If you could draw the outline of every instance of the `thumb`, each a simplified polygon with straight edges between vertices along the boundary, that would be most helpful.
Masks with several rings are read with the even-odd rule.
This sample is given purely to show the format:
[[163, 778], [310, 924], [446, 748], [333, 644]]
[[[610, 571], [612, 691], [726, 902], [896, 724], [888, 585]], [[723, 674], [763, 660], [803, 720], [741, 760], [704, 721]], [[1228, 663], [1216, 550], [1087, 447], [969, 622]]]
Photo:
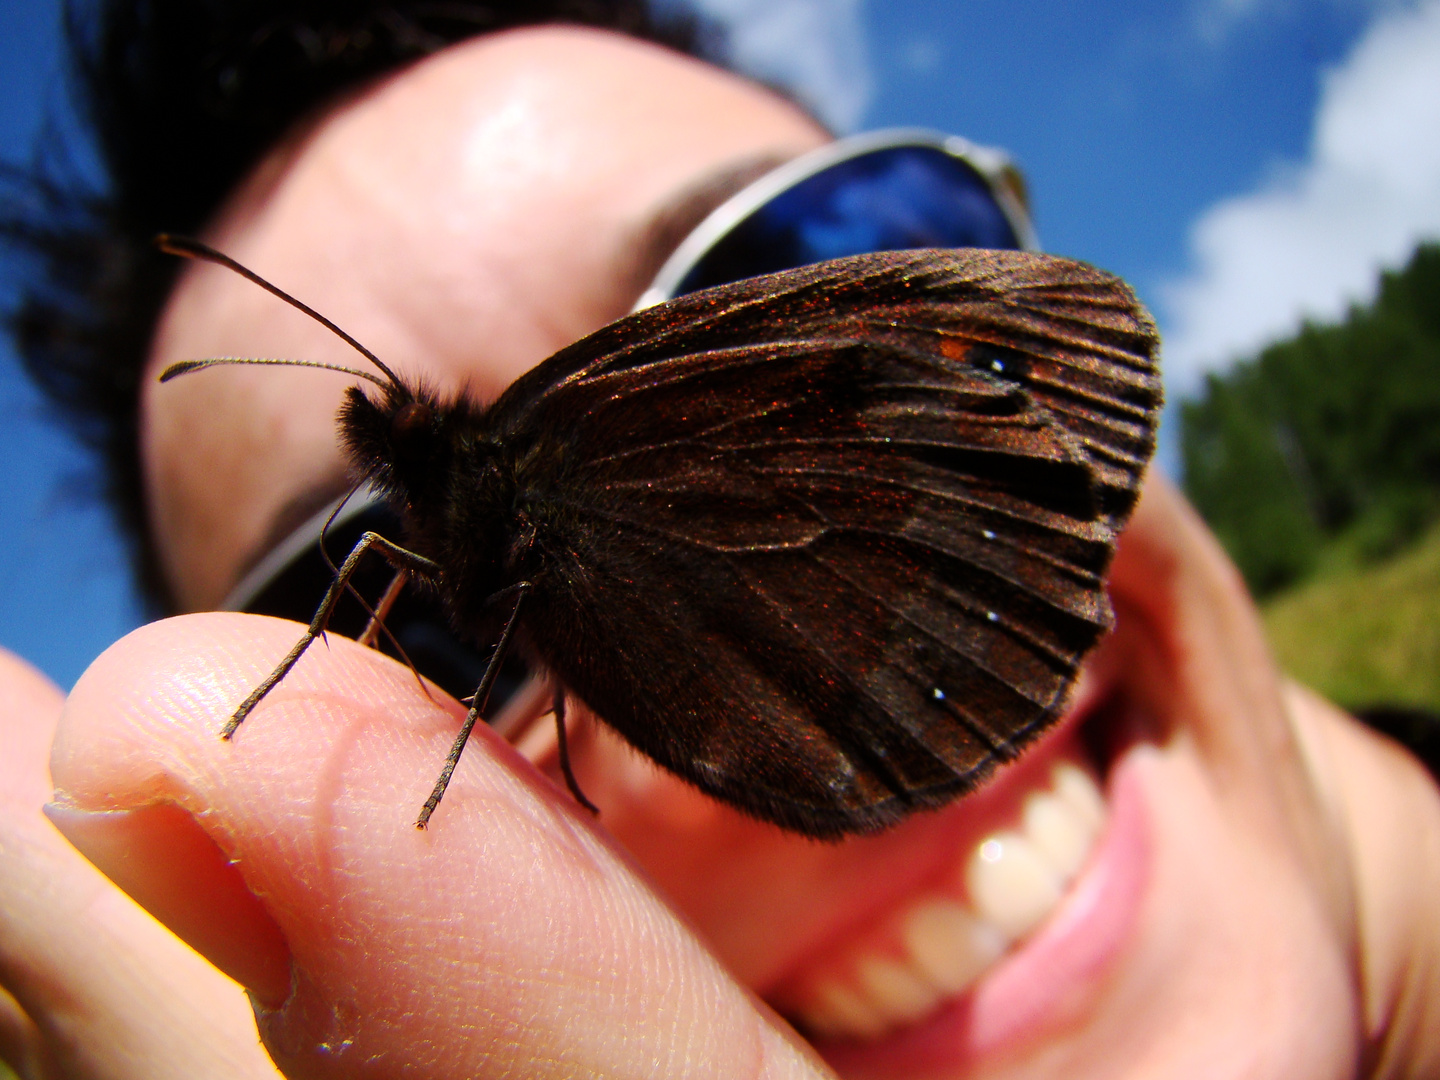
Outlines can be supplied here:
[[405, 669], [342, 638], [315, 646], [227, 743], [217, 736], [228, 714], [298, 637], [296, 625], [249, 616], [210, 614], [170, 620], [137, 630], [96, 661], [68, 699], [52, 761], [58, 804], [51, 815], [76, 845], [189, 943], [250, 988], [265, 1045], [285, 1072], [293, 1076], [595, 1076], [805, 1077], [825, 1074], [804, 1043], [735, 982], [636, 874], [626, 858], [583, 812], [489, 730], [477, 731], [427, 832], [412, 824], [458, 725], [461, 709], [428, 701]]

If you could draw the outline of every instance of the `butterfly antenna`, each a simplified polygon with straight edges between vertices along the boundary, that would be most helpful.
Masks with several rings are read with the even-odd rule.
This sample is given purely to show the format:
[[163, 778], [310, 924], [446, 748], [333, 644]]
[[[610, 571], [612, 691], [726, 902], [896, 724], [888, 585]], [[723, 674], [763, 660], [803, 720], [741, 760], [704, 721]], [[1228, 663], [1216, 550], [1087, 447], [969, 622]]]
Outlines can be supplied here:
[[[382, 372], [394, 387], [404, 389], [397, 375], [371, 351], [329, 319], [258, 275], [233, 259], [197, 240], [162, 233], [156, 236], [154, 243], [159, 250], [174, 255], [199, 261], [207, 261], [227, 268], [257, 285], [309, 316], [334, 333], [357, 351]], [[193, 370], [219, 363], [243, 363], [248, 361], [225, 358], [209, 361], [189, 362], [193, 365], [178, 371], [183, 365], [174, 365], [162, 375], [162, 380]], [[295, 366], [314, 366], [360, 374], [349, 369], [331, 365], [301, 362], [267, 361], [273, 363], [289, 363]], [[384, 386], [377, 378], [366, 375], [371, 381]]]
[[293, 366], [315, 368], [340, 372], [369, 381], [387, 390], [391, 386], [383, 380], [368, 372], [331, 363], [280, 358], [230, 357], [212, 357], [177, 362], [167, 367], [158, 378], [163, 383], [192, 372], [212, 367], [232, 365], [277, 366]]
[[370, 479], [368, 474], [359, 478], [336, 505], [327, 518], [322, 526], [317, 543], [321, 556], [334, 575], [338, 576], [339, 568], [329, 554], [326, 545], [329, 531], [340, 514], [348, 503]]

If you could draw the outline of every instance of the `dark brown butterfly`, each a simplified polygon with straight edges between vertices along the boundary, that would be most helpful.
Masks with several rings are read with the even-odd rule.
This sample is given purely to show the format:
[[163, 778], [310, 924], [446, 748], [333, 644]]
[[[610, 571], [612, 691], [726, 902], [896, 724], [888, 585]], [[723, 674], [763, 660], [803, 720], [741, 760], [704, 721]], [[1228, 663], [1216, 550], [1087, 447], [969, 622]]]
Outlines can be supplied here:
[[[406, 549], [372, 538], [353, 552], [327, 599], [330, 607], [367, 543], [439, 592], [456, 627], [483, 642], [503, 625], [496, 657], [515, 640], [567, 690], [652, 760], [743, 812], [817, 838], [872, 831], [967, 792], [1057, 718], [1081, 659], [1112, 622], [1103, 579], [1153, 448], [1161, 400], [1155, 325], [1123, 281], [1079, 262], [1013, 251], [919, 250], [857, 256], [696, 292], [619, 320], [545, 360], [492, 403], [442, 398], [379, 367], [379, 395], [349, 388], [337, 422], [354, 468], [387, 495], [407, 524]], [[309, 635], [237, 711], [229, 732], [285, 673], [329, 616], [324, 606]], [[488, 691], [496, 659], [419, 824], [435, 807]], [[198, 245], [169, 242], [176, 252], [230, 262]], [[174, 366], [163, 378], [207, 365], [198, 361]]]

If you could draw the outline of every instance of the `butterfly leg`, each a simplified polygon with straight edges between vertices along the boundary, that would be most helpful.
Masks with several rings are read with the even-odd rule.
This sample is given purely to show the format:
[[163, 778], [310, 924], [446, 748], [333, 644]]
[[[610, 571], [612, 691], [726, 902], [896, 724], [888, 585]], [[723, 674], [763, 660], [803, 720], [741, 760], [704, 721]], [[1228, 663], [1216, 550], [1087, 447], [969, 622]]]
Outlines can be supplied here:
[[379, 632], [384, 630], [393, 643], [394, 639], [386, 630], [384, 620], [388, 616], [410, 576], [409, 570], [402, 568], [397, 571], [384, 593], [369, 613], [370, 617], [364, 630], [357, 640], [359, 644], [369, 647], [374, 647]]
[[597, 816], [601, 812], [583, 793], [573, 773], [568, 748], [566, 723], [565, 694], [563, 687], [556, 687], [553, 712], [555, 718], [559, 761], [566, 784], [574, 798], [583, 806]]
[[229, 739], [253, 709], [288, 673], [313, 641], [324, 633], [337, 603], [347, 587], [361, 559], [369, 550], [374, 549], [399, 570], [425, 577], [433, 577], [439, 574], [439, 565], [372, 532], [365, 532], [340, 567], [306, 632], [276, 668], [237, 708], [222, 731], [222, 738]]
[[470, 735], [485, 706], [509, 648], [530, 584], [526, 582], [516, 586], [517, 600], [510, 616], [492, 653], [461, 729], [454, 742], [431, 794], [424, 804], [416, 822], [416, 828], [424, 829], [443, 796]]
[[397, 571], [380, 600], [373, 608], [352, 585], [347, 584], [347, 591], [358, 601], [369, 617], [365, 629], [357, 639], [357, 643], [367, 647], [378, 648], [375, 644], [379, 633], [383, 633], [415, 677], [417, 684], [423, 693], [433, 701], [435, 700], [417, 667], [400, 642], [387, 626], [384, 621], [411, 576], [411, 570], [403, 568]]

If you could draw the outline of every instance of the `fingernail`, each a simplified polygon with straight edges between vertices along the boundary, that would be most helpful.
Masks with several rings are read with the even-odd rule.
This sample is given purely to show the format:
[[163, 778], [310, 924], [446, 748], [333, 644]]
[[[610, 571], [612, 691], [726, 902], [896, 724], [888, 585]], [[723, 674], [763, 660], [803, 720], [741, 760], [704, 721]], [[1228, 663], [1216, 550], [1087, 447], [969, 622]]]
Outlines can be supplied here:
[[291, 983], [291, 953], [280, 929], [254, 894], [249, 891], [239, 871], [186, 810], [167, 802], [124, 811], [85, 811], [50, 802], [43, 808], [48, 818], [71, 843], [122, 890], [227, 975], [246, 987], [263, 1007], [278, 1008], [289, 997]]

